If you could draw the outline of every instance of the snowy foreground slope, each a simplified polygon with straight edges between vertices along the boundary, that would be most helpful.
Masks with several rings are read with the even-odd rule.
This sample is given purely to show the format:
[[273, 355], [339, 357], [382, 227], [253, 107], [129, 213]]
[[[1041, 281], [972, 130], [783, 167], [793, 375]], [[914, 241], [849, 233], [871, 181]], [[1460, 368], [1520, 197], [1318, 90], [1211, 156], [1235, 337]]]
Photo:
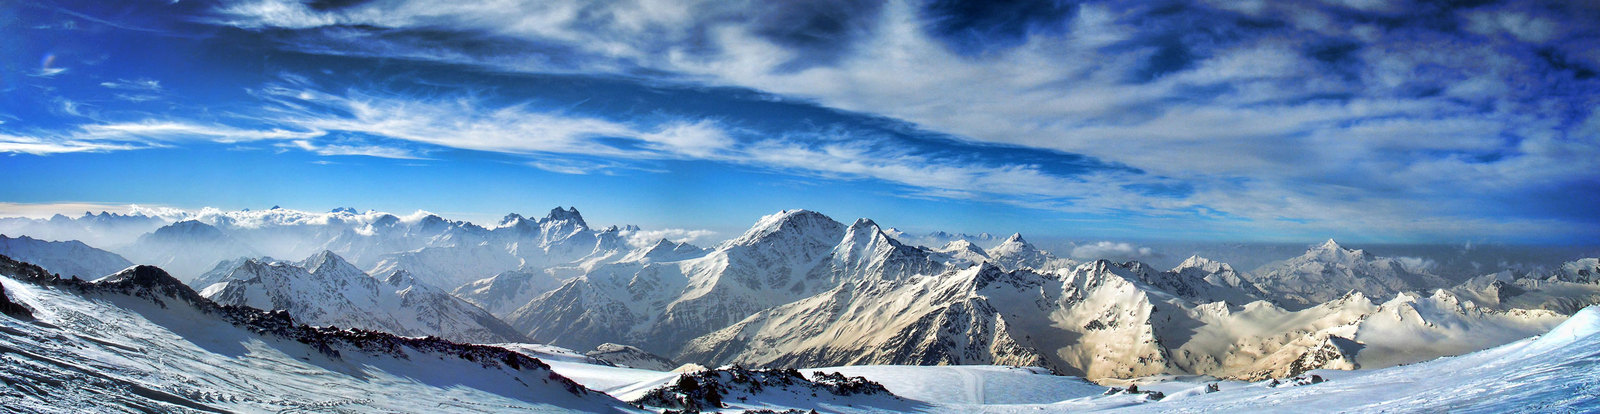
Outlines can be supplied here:
[[[814, 380], [819, 372], [861, 377], [881, 385], [899, 399], [886, 401], [880, 397], [842, 398], [797, 398], [782, 392], [752, 394], [744, 400], [726, 399], [722, 412], [739, 412], [750, 409], [813, 409], [830, 412], [980, 412], [1003, 413], [1048, 412], [1586, 412], [1600, 410], [1600, 306], [1586, 308], [1546, 334], [1483, 351], [1409, 365], [1373, 370], [1347, 371], [1313, 370], [1296, 380], [1254, 382], [1216, 381], [1207, 377], [1154, 377], [1133, 381], [1146, 390], [1161, 391], [1166, 397], [1156, 400], [1146, 393], [1107, 393], [1107, 389], [1074, 377], [1055, 376], [1039, 369], [992, 366], [859, 366], [800, 370]], [[605, 387], [620, 399], [633, 400], [652, 390], [679, 380], [671, 374], [652, 378], [648, 371], [611, 368], [620, 371], [614, 375], [647, 379], [635, 385]], [[555, 365], [557, 372], [574, 371], [577, 381], [596, 380], [595, 369], [571, 365]], [[1326, 382], [1307, 384], [1313, 374]], [[1213, 383], [1218, 391], [1205, 392]]]
[[498, 348], [358, 331], [339, 331], [296, 326], [281, 313], [215, 306], [155, 267], [134, 267], [97, 282], [52, 281], [37, 268], [0, 257], [0, 284], [9, 300], [29, 309], [0, 320], [0, 407], [19, 412], [278, 412], [303, 411], [400, 412], [630, 412], [636, 410], [602, 393], [590, 391], [555, 373], [539, 361]]
[[[1306, 372], [1299, 381], [1221, 382], [1205, 377], [1150, 377], [1129, 381], [1162, 394], [1115, 392], [1076, 377], [1056, 376], [1043, 369], [994, 366], [863, 366], [790, 370], [746, 370], [734, 367], [683, 374], [615, 366], [594, 357], [555, 347], [528, 344], [468, 345], [364, 331], [343, 331], [294, 325], [284, 313], [215, 305], [158, 269], [146, 266], [131, 268], [92, 283], [54, 279], [39, 268], [0, 257], [0, 407], [20, 412], [638, 412], [634, 402], [653, 412], [693, 404], [708, 411], [812, 409], [824, 412], [1164, 412], [1269, 411], [1578, 412], [1600, 409], [1600, 307], [1584, 308], [1546, 334], [1471, 354], [1376, 370]], [[1327, 380], [1310, 385], [1311, 374]]]

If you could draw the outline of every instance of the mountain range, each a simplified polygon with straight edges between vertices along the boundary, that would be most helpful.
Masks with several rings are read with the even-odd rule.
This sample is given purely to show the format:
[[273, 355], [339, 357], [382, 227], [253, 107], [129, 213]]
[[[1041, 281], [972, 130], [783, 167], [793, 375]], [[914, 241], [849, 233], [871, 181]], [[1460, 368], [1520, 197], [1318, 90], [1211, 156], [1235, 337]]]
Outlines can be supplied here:
[[[1057, 373], [1102, 379], [1168, 374], [1199, 374], [1238, 379], [1283, 378], [1318, 368], [1378, 368], [1493, 347], [1548, 330], [1577, 310], [1600, 301], [1600, 270], [1595, 259], [1581, 259], [1544, 273], [1497, 272], [1456, 283], [1403, 260], [1350, 249], [1330, 240], [1294, 257], [1242, 273], [1228, 264], [1193, 255], [1173, 269], [1157, 269], [1145, 263], [1063, 259], [1036, 247], [1018, 233], [1006, 237], [935, 234], [913, 238], [864, 218], [846, 224], [809, 210], [786, 210], [762, 218], [743, 234], [709, 248], [661, 239], [645, 245], [630, 243], [637, 226], [591, 228], [575, 208], [557, 208], [538, 220], [511, 213], [491, 228], [420, 213], [404, 217], [343, 209], [317, 214], [282, 209], [200, 214], [157, 228], [123, 249], [136, 261], [189, 269], [191, 285], [216, 303], [282, 310], [307, 323], [483, 343], [530, 341], [598, 353], [627, 348], [658, 366], [686, 363], [780, 368], [872, 364], [993, 364], [1042, 367]], [[936, 249], [910, 242], [915, 239], [945, 239]], [[81, 272], [112, 272], [115, 264]], [[270, 257], [309, 257], [297, 263]]]

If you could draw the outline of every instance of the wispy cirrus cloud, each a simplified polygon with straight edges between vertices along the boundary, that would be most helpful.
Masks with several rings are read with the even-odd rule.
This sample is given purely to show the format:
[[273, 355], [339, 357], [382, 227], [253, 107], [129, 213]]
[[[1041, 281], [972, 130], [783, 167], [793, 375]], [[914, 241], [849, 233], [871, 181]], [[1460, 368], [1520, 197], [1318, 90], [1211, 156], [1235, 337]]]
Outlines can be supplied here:
[[[237, 2], [223, 9], [227, 24], [252, 28], [293, 28], [300, 34], [290, 48], [358, 54], [385, 53], [528, 72], [602, 72], [746, 87], [782, 95], [809, 98], [835, 108], [887, 116], [960, 137], [1089, 155], [1161, 176], [1182, 177], [1198, 190], [1181, 200], [1092, 197], [1131, 212], [1213, 209], [1266, 228], [1284, 217], [1322, 229], [1355, 224], [1418, 234], [1471, 233], [1442, 223], [1531, 223], [1546, 221], [1544, 213], [1504, 202], [1564, 188], [1594, 188], [1600, 158], [1584, 157], [1600, 147], [1600, 136], [1584, 126], [1593, 117], [1600, 53], [1593, 41], [1600, 33], [1582, 21], [1600, 16], [1600, 9], [1574, 4], [1494, 4], [1454, 7], [1392, 2], [1177, 2], [1164, 7], [1128, 2], [952, 8], [902, 0], [834, 13], [801, 13], [781, 23], [804, 28], [784, 31], [762, 15], [743, 3], [657, 2], [562, 3], [533, 1], [447, 9], [427, 0], [407, 1], [380, 14], [372, 4], [314, 11], [283, 1]], [[1007, 193], [1084, 191], [1071, 180], [1037, 180], [1022, 167], [974, 177], [838, 155], [855, 150], [843, 145], [820, 151], [776, 145], [760, 155], [769, 163], [829, 164], [831, 170], [920, 182], [942, 194], [967, 194], [982, 179]], [[535, 50], [560, 50], [556, 60], [531, 55], [488, 57], [466, 48], [393, 36], [393, 32], [426, 28], [540, 46]], [[338, 41], [354, 32], [383, 45], [356, 49]], [[1598, 229], [1600, 216], [1582, 216], [1580, 228]]]
[[[952, 141], [932, 147], [899, 144], [883, 134], [833, 129], [806, 131], [764, 131], [735, 126], [711, 119], [666, 117], [654, 123], [614, 120], [602, 116], [538, 108], [534, 104], [466, 94], [421, 97], [394, 93], [352, 90], [334, 94], [314, 87], [308, 79], [291, 75], [294, 85], [270, 85], [256, 93], [276, 105], [261, 121], [291, 129], [357, 135], [448, 148], [530, 156], [527, 165], [552, 172], [577, 175], [653, 169], [638, 163], [654, 160], [708, 161], [839, 179], [874, 179], [905, 186], [920, 194], [959, 195], [971, 199], [1024, 197], [1030, 206], [1077, 212], [1100, 212], [1120, 208], [1141, 208], [1134, 199], [1150, 197], [1125, 188], [1127, 184], [1163, 181], [1125, 167], [1086, 162], [1084, 169], [1054, 173], [1038, 165], [985, 154], [986, 149]], [[308, 151], [326, 151], [328, 147], [304, 140], [292, 144]]]
[[[598, 176], [626, 172], [673, 171], [659, 165], [687, 161], [834, 180], [887, 182], [897, 196], [986, 201], [1068, 214], [1067, 220], [1102, 220], [1138, 232], [1214, 232], [1265, 238], [1360, 233], [1376, 240], [1436, 239], [1487, 234], [1556, 233], [1579, 238], [1600, 231], [1600, 216], [1580, 206], [1593, 200], [1600, 166], [1599, 30], [1588, 24], [1600, 11], [1582, 4], [1489, 3], [1457, 6], [1403, 1], [1175, 2], [924, 2], [502, 1], [466, 4], [429, 0], [313, 4], [290, 0], [236, 0], [195, 6], [185, 24], [231, 26], [228, 40], [275, 56], [260, 72], [297, 71], [302, 75], [246, 76], [247, 99], [229, 102], [183, 102], [181, 80], [152, 81], [173, 110], [146, 114], [135, 90], [155, 75], [102, 76], [89, 85], [133, 99], [61, 95], [49, 113], [79, 122], [61, 129], [4, 129], [12, 154], [133, 149], [193, 142], [273, 142], [277, 148], [329, 156], [432, 157], [468, 151], [509, 155], [513, 163], [564, 174]], [[77, 59], [38, 66], [75, 68], [62, 77], [93, 75], [94, 63]]]

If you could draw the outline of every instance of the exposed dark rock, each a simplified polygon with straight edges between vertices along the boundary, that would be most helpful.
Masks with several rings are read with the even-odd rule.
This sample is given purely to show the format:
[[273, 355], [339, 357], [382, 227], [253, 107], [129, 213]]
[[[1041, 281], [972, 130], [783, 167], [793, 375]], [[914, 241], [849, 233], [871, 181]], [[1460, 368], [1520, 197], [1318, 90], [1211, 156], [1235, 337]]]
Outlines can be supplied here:
[[894, 395], [880, 384], [861, 377], [847, 377], [841, 374], [816, 372], [811, 380], [806, 379], [799, 371], [792, 369], [760, 369], [752, 370], [737, 366], [684, 374], [673, 384], [650, 390], [642, 397], [630, 402], [643, 406], [664, 408], [681, 412], [697, 412], [725, 407], [724, 401], [733, 396], [746, 396], [758, 394], [768, 389], [787, 388], [793, 391], [815, 395], [825, 393], [837, 396], [868, 395]]

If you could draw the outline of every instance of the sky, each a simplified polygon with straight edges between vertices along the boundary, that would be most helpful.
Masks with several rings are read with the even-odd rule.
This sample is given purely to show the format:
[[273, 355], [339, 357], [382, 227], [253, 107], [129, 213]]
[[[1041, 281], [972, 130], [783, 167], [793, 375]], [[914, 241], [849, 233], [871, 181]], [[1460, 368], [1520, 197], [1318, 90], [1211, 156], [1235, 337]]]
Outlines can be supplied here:
[[767, 213], [794, 208], [818, 210], [844, 222], [862, 216], [909, 231], [1023, 233], [1046, 237], [1236, 241], [1477, 242], [1594, 244], [1600, 237], [1600, 29], [1600, 5], [1590, 2], [1342, 0], [1306, 1], [628, 1], [262, 0], [40, 1], [0, 3], [0, 136], [0, 216], [142, 207], [427, 210], [451, 218], [491, 223], [508, 212], [539, 215], [553, 206], [577, 206], [590, 222], [736, 233]]

